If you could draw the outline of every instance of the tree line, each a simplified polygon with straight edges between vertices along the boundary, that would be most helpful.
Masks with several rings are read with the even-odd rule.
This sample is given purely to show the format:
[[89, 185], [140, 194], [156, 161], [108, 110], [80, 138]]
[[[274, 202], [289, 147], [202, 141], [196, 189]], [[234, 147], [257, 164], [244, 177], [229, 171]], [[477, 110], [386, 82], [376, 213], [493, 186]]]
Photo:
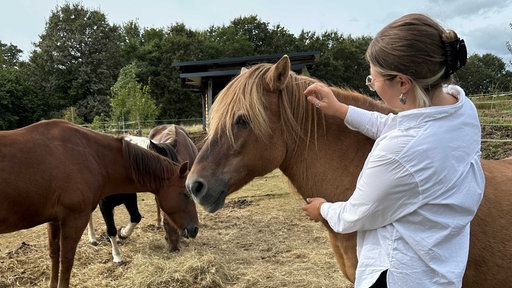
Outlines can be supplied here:
[[[369, 72], [369, 66], [363, 56], [372, 37], [345, 35], [335, 30], [318, 33], [302, 30], [300, 34], [294, 35], [281, 25], [271, 25], [252, 15], [233, 19], [229, 25], [212, 26], [205, 30], [191, 30], [183, 23], [176, 22], [164, 28], [143, 28], [134, 20], [121, 25], [111, 24], [103, 12], [89, 9], [78, 3], [66, 3], [52, 11], [41, 34], [27, 60], [20, 59], [23, 51], [14, 44], [7, 44], [0, 41], [0, 130], [15, 129], [44, 119], [63, 118], [79, 123], [92, 123], [100, 121], [146, 121], [152, 119], [178, 119], [198, 118], [202, 116], [201, 95], [182, 90], [178, 70], [171, 64], [178, 62], [295, 52], [320, 51], [320, 57], [309, 72], [314, 77], [336, 86], [349, 88], [374, 96], [365, 86], [364, 80]], [[512, 72], [506, 69], [506, 63], [494, 54], [470, 55], [466, 66], [455, 75], [459, 84], [465, 89], [467, 94], [488, 93], [512, 90]], [[509, 42], [508, 49], [512, 52]]]

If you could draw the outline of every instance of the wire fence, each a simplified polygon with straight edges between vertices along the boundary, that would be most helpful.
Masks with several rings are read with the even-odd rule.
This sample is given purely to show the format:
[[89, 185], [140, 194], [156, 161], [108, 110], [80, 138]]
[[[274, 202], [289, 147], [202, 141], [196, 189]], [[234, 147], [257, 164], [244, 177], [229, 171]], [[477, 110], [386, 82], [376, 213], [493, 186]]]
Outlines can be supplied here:
[[512, 91], [507, 92], [493, 93], [486, 94], [470, 95], [469, 97], [478, 109], [482, 128], [484, 132], [482, 136], [482, 142], [494, 142], [499, 143], [512, 142]]
[[186, 119], [171, 119], [157, 120], [135, 121], [106, 122], [97, 122], [90, 124], [86, 124], [80, 125], [94, 130], [110, 134], [114, 134], [118, 135], [123, 134], [137, 135], [140, 136], [148, 134], [149, 130], [156, 126], [166, 124], [174, 124], [187, 127], [195, 127], [192, 129], [202, 130], [203, 120], [202, 118], [190, 118]]

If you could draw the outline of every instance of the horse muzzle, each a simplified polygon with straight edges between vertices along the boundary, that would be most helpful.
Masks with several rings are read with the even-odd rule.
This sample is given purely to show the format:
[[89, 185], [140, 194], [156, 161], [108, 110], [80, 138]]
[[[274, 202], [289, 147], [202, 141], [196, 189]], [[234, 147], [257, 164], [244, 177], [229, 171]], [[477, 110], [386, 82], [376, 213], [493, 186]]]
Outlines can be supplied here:
[[182, 233], [183, 237], [188, 238], [186, 239], [192, 238], [192, 239], [196, 238], [197, 235], [199, 231], [199, 227], [196, 225], [190, 225], [184, 229]]
[[225, 181], [220, 180], [216, 181], [214, 185], [208, 185], [207, 181], [201, 178], [192, 176], [189, 173], [186, 183], [187, 190], [189, 191], [197, 203], [201, 205], [207, 212], [212, 213], [216, 212], [224, 206], [225, 198], [227, 194], [227, 185]]

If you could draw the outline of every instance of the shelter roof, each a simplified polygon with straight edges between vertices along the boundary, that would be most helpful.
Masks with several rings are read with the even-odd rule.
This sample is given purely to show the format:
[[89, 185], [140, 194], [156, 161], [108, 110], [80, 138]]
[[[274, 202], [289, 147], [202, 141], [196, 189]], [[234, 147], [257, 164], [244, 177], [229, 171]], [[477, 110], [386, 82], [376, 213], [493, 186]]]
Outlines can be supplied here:
[[292, 65], [291, 69], [296, 72], [302, 72], [310, 66], [317, 60], [319, 53], [318, 51], [305, 52], [283, 53], [270, 55], [250, 56], [193, 61], [185, 62], [177, 62], [172, 65], [180, 70], [180, 77], [182, 81], [182, 88], [189, 90], [204, 91], [209, 80], [217, 82], [215, 86], [225, 86], [234, 76], [239, 74], [242, 67], [247, 67], [261, 63], [275, 63], [285, 54], [289, 56]]

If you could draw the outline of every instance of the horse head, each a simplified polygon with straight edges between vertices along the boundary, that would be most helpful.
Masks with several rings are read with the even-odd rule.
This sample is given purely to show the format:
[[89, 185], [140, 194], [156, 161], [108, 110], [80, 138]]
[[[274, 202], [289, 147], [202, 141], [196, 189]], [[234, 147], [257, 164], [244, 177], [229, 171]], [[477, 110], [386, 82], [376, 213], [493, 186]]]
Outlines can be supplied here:
[[[264, 175], [279, 167], [287, 157], [294, 157], [290, 153], [289, 144], [296, 143], [300, 134], [288, 133], [288, 129], [299, 131], [294, 114], [303, 113], [309, 108], [302, 92], [312, 80], [307, 81], [299, 88], [289, 82], [306, 79], [290, 71], [290, 59], [285, 55], [275, 64], [258, 64], [244, 71], [232, 80], [217, 96], [214, 107], [211, 112], [211, 120], [207, 140], [197, 157], [187, 179], [187, 187], [196, 200], [200, 204], [209, 212], [214, 212], [223, 207], [227, 195], [236, 191], [256, 177]], [[290, 102], [303, 102], [302, 112], [295, 108]]]
[[190, 194], [185, 187], [185, 183], [188, 172], [188, 161], [180, 164], [178, 171], [178, 175], [171, 181], [167, 185], [163, 185], [161, 190], [156, 194], [160, 208], [166, 215], [172, 226], [186, 238], [195, 238], [198, 233], [199, 227], [199, 222], [195, 203]]
[[150, 191], [156, 195], [161, 209], [167, 215], [173, 226], [185, 236], [193, 238], [197, 235], [199, 224], [195, 203], [187, 190], [185, 185], [188, 172], [188, 162], [184, 162], [178, 165], [177, 156], [170, 144], [150, 142], [147, 150], [133, 144], [128, 141], [123, 141], [123, 150], [132, 170], [131, 174], [136, 183], [139, 183], [141, 189], [149, 189], [144, 191]]

